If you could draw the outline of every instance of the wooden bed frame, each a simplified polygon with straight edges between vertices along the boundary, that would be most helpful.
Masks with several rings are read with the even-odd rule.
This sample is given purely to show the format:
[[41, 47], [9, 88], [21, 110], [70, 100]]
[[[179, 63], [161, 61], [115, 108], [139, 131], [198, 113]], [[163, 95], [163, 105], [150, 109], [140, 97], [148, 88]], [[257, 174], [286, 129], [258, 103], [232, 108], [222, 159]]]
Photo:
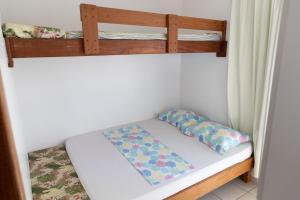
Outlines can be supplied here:
[[[226, 57], [227, 48], [226, 33], [227, 22], [223, 21], [197, 18], [187, 17], [168, 14], [169, 15], [119, 9], [100, 7], [93, 5], [85, 4], [81, 4], [80, 7], [83, 35], [83, 39], [25, 39], [9, 37], [5, 38], [8, 57], [10, 67], [13, 67], [13, 58], [48, 57], [82, 56], [99, 55], [116, 55], [139, 54], [153, 54], [176, 53], [215, 53], [219, 57]], [[167, 28], [168, 33], [168, 37], [167, 41], [159, 40], [118, 40], [98, 39], [98, 23], [105, 23], [142, 26]], [[219, 41], [177, 41], [178, 29], [191, 29], [200, 30], [217, 31], [222, 33], [222, 39]]]
[[251, 171], [253, 167], [254, 163], [254, 158], [252, 157], [244, 161], [226, 169], [200, 182], [181, 191], [165, 199], [168, 200], [195, 200], [202, 197], [223, 185], [233, 180], [238, 177], [242, 177], [241, 178], [245, 183], [249, 183], [251, 180]]

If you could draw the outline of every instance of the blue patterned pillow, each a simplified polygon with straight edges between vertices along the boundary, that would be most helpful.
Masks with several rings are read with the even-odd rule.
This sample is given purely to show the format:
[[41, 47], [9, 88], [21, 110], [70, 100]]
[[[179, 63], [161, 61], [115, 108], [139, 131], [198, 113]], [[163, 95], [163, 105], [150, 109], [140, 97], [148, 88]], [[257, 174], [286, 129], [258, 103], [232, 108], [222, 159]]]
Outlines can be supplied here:
[[189, 136], [193, 136], [192, 132], [191, 131], [194, 127], [198, 125], [202, 122], [208, 119], [204, 118], [201, 117], [200, 119], [194, 118], [189, 119], [181, 124], [180, 129], [181, 132], [185, 135]]
[[195, 126], [190, 130], [190, 134], [194, 136], [200, 140], [198, 141], [204, 142], [202, 143], [206, 144], [212, 149], [217, 152], [221, 154], [225, 153], [231, 149], [243, 143], [245, 143], [251, 141], [251, 139], [249, 135], [241, 133], [233, 129], [217, 123], [209, 121], [205, 121]]
[[172, 109], [174, 110], [167, 111], [159, 114], [159, 120], [164, 121], [165, 121], [181, 130], [182, 133], [187, 135], [190, 136], [190, 132], [189, 130], [194, 126], [208, 119], [199, 115], [192, 111], [189, 111], [177, 109]]

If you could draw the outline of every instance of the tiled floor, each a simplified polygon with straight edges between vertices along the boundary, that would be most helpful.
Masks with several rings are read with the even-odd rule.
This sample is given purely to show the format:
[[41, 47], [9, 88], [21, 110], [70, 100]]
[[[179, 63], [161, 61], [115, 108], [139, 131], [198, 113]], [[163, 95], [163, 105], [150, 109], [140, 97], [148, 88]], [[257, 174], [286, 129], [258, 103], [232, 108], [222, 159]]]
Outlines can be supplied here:
[[239, 179], [236, 179], [231, 182], [220, 188], [200, 199], [198, 200], [256, 200], [257, 190], [256, 184], [252, 182], [247, 184], [243, 182], [243, 181]]

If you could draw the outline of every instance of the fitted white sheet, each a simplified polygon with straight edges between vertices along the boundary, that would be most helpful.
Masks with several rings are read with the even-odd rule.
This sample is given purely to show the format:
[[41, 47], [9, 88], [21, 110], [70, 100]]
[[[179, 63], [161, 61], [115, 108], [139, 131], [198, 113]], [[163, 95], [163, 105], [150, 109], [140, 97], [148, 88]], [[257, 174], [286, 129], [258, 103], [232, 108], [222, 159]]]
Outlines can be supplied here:
[[229, 167], [245, 160], [251, 156], [252, 152], [252, 147], [250, 143], [243, 144], [224, 155], [220, 155], [215, 152], [205, 145], [192, 138], [183, 135], [174, 127], [164, 122], [154, 119], [135, 123], [148, 131], [155, 137], [159, 139], [173, 151], [195, 166], [195, 170], [179, 178], [170, 180], [158, 186], [151, 186], [127, 160], [118, 151], [102, 134], [102, 131], [99, 131], [71, 138], [66, 141], [66, 149], [77, 173], [86, 191], [92, 200], [129, 200], [133, 199], [138, 200], [156, 200], [163, 199], [176, 193]]
[[[100, 31], [98, 34], [99, 39], [115, 39], [136, 40], [167, 40], [167, 34], [163, 33], [136, 33], [116, 32], [110, 32]], [[221, 35], [217, 33], [199, 33], [195, 34], [178, 34], [178, 40], [187, 41], [217, 41], [221, 40]], [[83, 35], [81, 31], [70, 31], [66, 33], [68, 39], [82, 38], [84, 36]]]

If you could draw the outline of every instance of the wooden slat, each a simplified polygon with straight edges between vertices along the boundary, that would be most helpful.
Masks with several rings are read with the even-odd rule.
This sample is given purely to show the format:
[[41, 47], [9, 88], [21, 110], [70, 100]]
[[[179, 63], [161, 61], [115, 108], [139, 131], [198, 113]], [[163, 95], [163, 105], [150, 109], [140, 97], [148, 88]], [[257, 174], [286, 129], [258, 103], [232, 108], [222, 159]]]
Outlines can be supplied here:
[[198, 18], [189, 17], [179, 16], [178, 21], [178, 26], [183, 29], [189, 29], [202, 30], [219, 31], [223, 31], [224, 27], [224, 23], [225, 21], [214, 20]]
[[[72, 39], [68, 40], [60, 39], [27, 39], [13, 38], [14, 50], [13, 52], [14, 58], [46, 57], [56, 57], [79, 56], [87, 56], [84, 52], [82, 39]], [[139, 54], [159, 54], [166, 53], [166, 41], [156, 40], [98, 40], [99, 51], [97, 55], [116, 55]]]
[[[79, 56], [86, 56], [84, 50], [83, 39], [32, 39], [10, 38], [10, 43], [12, 47], [11, 52], [13, 58], [47, 57], [56, 57]], [[116, 55], [139, 54], [162, 54], [168, 52], [167, 46], [167, 41], [157, 40], [98, 40], [99, 51], [96, 55]], [[221, 48], [224, 42], [216, 41], [178, 41], [178, 53], [186, 53], [221, 52]]]
[[178, 53], [195, 53], [212, 52], [216, 52], [220, 51], [221, 43], [222, 42], [216, 41], [179, 41], [178, 44]]
[[13, 51], [12, 53], [14, 58], [19, 58], [42, 57], [52, 57], [73, 56], [84, 56], [83, 39], [72, 39], [68, 40], [62, 39], [27, 39], [15, 38], [11, 38], [13, 42]]
[[167, 16], [168, 26], [168, 53], [176, 53], [178, 50], [178, 20], [177, 22], [178, 16], [174, 15], [169, 15]]
[[225, 170], [198, 183], [170, 197], [166, 198], [166, 200], [195, 200], [205, 195], [221, 186], [242, 175], [251, 170], [253, 165], [253, 158], [250, 158]]
[[166, 41], [156, 40], [101, 40], [100, 44], [99, 42], [100, 48], [100, 55], [119, 55], [138, 54], [162, 54], [166, 53]]
[[97, 7], [98, 15], [98, 22], [103, 23], [121, 24], [130, 25], [148, 26], [153, 27], [167, 27], [167, 21], [166, 16], [167, 15], [148, 12], [134, 11], [121, 9], [109, 8], [101, 7]]
[[80, 7], [81, 18], [83, 31], [84, 41], [84, 49], [86, 54], [91, 55], [98, 54], [99, 50], [99, 47], [97, 42], [98, 38], [98, 19], [97, 6], [86, 4], [81, 4]]

